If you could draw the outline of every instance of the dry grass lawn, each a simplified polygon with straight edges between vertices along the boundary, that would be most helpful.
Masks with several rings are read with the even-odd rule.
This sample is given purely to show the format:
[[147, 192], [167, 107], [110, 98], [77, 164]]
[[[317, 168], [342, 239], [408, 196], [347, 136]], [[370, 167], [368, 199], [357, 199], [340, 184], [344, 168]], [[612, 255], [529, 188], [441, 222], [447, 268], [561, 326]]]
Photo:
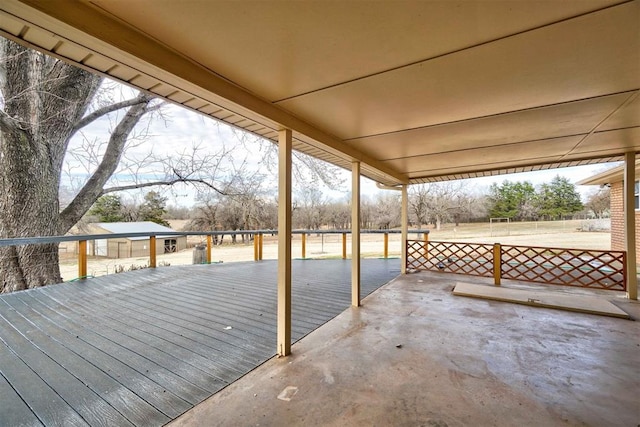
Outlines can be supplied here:
[[[486, 223], [452, 225], [447, 223], [440, 231], [429, 227], [429, 239], [436, 241], [451, 241], [521, 245], [567, 248], [609, 250], [610, 246], [610, 232], [588, 232], [578, 231], [586, 224], [581, 219], [570, 221], [540, 222], [528, 222], [490, 225]], [[311, 234], [306, 240], [306, 258], [329, 258], [342, 257], [342, 238], [340, 234], [321, 235]], [[149, 262], [148, 257], [113, 259], [96, 257], [88, 259], [88, 271], [90, 275], [95, 276], [114, 273], [117, 269], [146, 266]], [[254, 256], [253, 243], [233, 245], [227, 243], [214, 247], [212, 259], [216, 262], [225, 262], [252, 261]], [[361, 241], [361, 252], [364, 257], [383, 257], [383, 234], [363, 234]], [[183, 265], [192, 263], [194, 249], [188, 249], [180, 252], [158, 256], [158, 265]], [[76, 256], [71, 253], [61, 254], [61, 272], [65, 281], [77, 277], [77, 267]], [[277, 259], [277, 236], [264, 235], [263, 259]], [[399, 234], [389, 234], [389, 257], [399, 257], [401, 248]], [[300, 235], [295, 235], [292, 244], [293, 257], [302, 257]], [[195, 236], [188, 241], [192, 244], [205, 241], [199, 237]], [[410, 233], [409, 239], [423, 239], [422, 234]], [[350, 236], [347, 236], [347, 255], [351, 249]], [[227, 235], [225, 242], [231, 241]]]

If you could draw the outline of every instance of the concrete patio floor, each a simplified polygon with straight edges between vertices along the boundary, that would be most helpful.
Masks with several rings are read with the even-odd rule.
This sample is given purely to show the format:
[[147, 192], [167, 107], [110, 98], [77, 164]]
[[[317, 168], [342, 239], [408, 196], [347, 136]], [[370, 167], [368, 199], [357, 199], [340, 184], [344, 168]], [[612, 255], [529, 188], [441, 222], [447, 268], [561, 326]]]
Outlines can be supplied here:
[[[285, 358], [273, 358], [172, 422], [171, 426], [255, 425], [320, 426], [366, 425], [371, 426], [636, 426], [640, 424], [640, 323], [635, 321], [492, 301], [452, 296], [455, 281], [480, 282], [474, 278], [433, 273], [418, 273], [397, 278], [365, 299], [362, 308], [350, 308], [294, 345], [292, 355]], [[640, 304], [612, 296], [614, 303], [636, 319], [640, 319]]]

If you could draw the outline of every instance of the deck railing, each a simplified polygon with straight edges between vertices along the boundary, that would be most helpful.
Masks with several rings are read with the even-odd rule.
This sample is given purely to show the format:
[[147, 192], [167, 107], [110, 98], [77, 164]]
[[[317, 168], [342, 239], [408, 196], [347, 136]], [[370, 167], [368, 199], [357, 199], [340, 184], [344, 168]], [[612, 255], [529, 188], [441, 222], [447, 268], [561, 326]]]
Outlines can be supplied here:
[[431, 241], [425, 240], [407, 240], [407, 271], [416, 271], [425, 270], [464, 274], [485, 277], [493, 277], [495, 285], [501, 285], [501, 279], [509, 279], [547, 284], [620, 291], [626, 291], [626, 252], [583, 249], [573, 249], [527, 246], [510, 246], [498, 244], [487, 244]]
[[[163, 245], [169, 239], [174, 239], [182, 236], [189, 237], [200, 237], [200, 242], [194, 250], [202, 251], [201, 264], [212, 263], [213, 250], [216, 241], [220, 241], [223, 236], [236, 236], [249, 237], [253, 242], [253, 257], [255, 261], [263, 260], [264, 235], [274, 236], [278, 234], [277, 230], [226, 230], [228, 231], [182, 232], [176, 232], [168, 234], [164, 232], [146, 232], [56, 236], [0, 239], [0, 247], [31, 245], [59, 244], [68, 242], [72, 243], [70, 256], [77, 256], [78, 276], [73, 280], [89, 277], [88, 262], [91, 255], [96, 255], [96, 242], [105, 241], [113, 242], [122, 239], [140, 238], [149, 239], [149, 244], [144, 246], [144, 252], [137, 251], [134, 255], [115, 257], [101, 257], [114, 259], [147, 257], [148, 264], [143, 267], [156, 268], [158, 264], [159, 245]], [[300, 235], [301, 258], [307, 259], [307, 240], [310, 235], [321, 235], [323, 243], [326, 235], [341, 235], [342, 258], [347, 259], [347, 236], [351, 234], [351, 230], [294, 230], [291, 235]], [[361, 230], [361, 234], [383, 234], [383, 240], [382, 252], [384, 258], [389, 258], [389, 234], [400, 234], [401, 230]], [[409, 232], [421, 235], [427, 232], [420, 230], [413, 230]], [[65, 247], [57, 250], [69, 250]]]

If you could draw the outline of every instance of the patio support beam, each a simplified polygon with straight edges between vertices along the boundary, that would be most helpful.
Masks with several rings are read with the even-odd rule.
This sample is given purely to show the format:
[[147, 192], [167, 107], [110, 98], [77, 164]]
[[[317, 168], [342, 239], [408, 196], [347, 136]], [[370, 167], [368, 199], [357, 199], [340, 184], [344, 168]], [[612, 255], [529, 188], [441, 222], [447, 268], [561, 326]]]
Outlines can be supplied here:
[[351, 278], [352, 276], [352, 305], [356, 307], [360, 306], [360, 168], [361, 166], [359, 161], [352, 161], [352, 215], [351, 219], [352, 237]]
[[408, 192], [407, 185], [402, 185], [401, 190], [401, 270], [401, 274], [406, 274], [407, 256], [408, 223]]
[[627, 274], [627, 298], [633, 300], [637, 300], [637, 277], [636, 254], [636, 237], [635, 232], [636, 228], [635, 221], [635, 152], [629, 152], [625, 154], [624, 181], [624, 222], [625, 248], [627, 255], [626, 276]]
[[277, 297], [277, 355], [286, 356], [291, 353], [291, 296], [292, 274], [291, 251], [291, 234], [292, 230], [291, 221], [292, 182], [291, 175], [292, 153], [292, 131], [289, 129], [279, 130], [278, 151], [279, 160], [278, 165], [279, 172], [278, 181], [278, 274]]

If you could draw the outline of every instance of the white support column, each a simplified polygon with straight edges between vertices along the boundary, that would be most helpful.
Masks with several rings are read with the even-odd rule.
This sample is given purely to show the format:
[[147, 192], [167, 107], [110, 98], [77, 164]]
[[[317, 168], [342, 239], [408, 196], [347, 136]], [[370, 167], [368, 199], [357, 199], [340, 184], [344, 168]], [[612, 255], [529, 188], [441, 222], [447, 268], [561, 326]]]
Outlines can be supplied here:
[[278, 273], [277, 296], [277, 354], [282, 357], [291, 354], [291, 284], [292, 280], [291, 263], [291, 213], [292, 189], [291, 170], [292, 148], [292, 130], [286, 129], [279, 132], [278, 148], [279, 164], [279, 180], [278, 187], [279, 191], [278, 206]]
[[360, 161], [352, 161], [352, 215], [351, 219], [352, 237], [352, 251], [351, 262], [352, 284], [352, 305], [357, 307], [360, 306]]
[[638, 286], [637, 281], [636, 252], [635, 217], [635, 152], [625, 153], [624, 184], [624, 221], [625, 243], [625, 248], [627, 255], [627, 265], [626, 269], [627, 279], [627, 298], [633, 300], [637, 300], [637, 290]]
[[401, 274], [406, 274], [407, 256], [407, 249], [408, 227], [408, 196], [407, 185], [402, 185], [401, 200], [401, 270], [400, 268]]

